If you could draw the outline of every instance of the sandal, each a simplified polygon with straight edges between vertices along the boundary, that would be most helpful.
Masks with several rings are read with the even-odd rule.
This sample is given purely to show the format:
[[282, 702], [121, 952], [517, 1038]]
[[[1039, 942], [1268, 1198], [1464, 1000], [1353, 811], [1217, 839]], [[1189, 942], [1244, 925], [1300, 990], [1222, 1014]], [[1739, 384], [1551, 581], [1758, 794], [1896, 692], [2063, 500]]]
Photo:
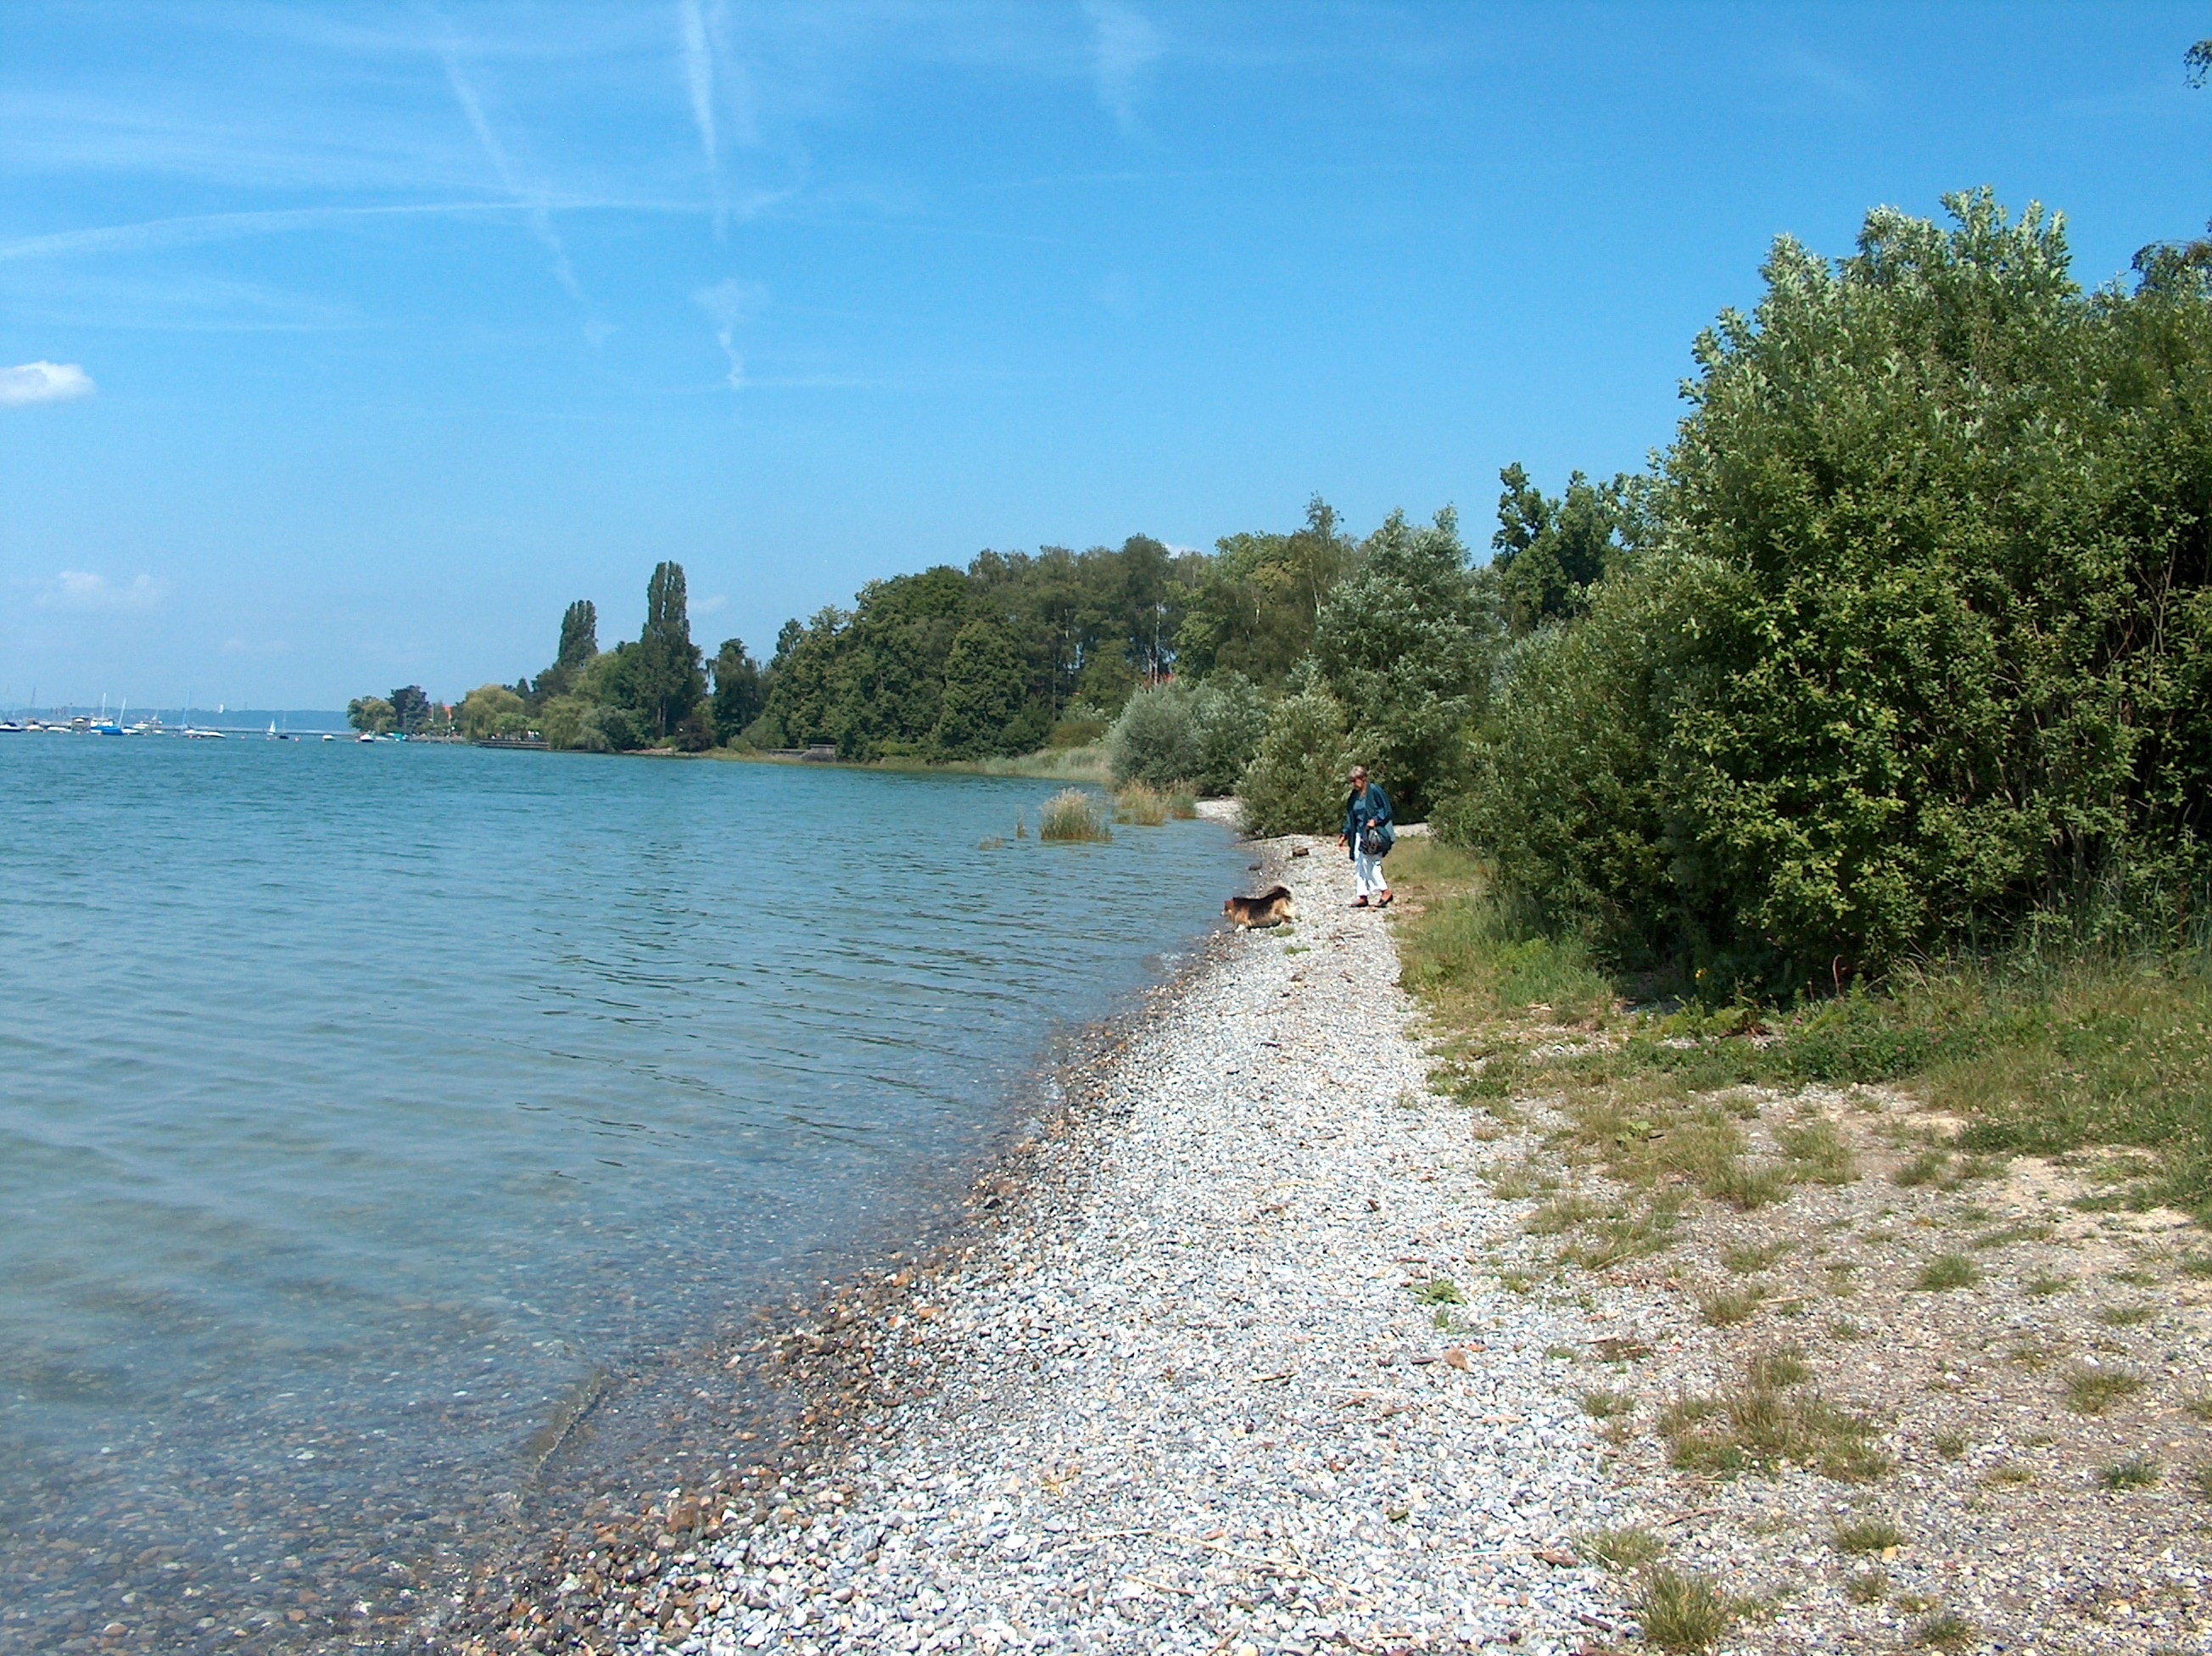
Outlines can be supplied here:
[[1393, 894], [1387, 890], [1376, 900], [1375, 906], [1379, 908], [1389, 906], [1393, 899]]
[[1369, 899], [1364, 894], [1354, 899], [1351, 906], [1357, 908], [1369, 907]]

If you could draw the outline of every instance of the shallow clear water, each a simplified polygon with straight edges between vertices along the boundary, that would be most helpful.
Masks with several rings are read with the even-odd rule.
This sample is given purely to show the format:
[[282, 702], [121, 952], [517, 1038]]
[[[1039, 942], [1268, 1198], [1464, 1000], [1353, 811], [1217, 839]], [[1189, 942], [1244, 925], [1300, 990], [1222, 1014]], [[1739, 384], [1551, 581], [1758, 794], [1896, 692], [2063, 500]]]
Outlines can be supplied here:
[[11, 1582], [0, 1641], [61, 1649], [120, 1623], [129, 1645], [235, 1647], [248, 1608], [259, 1640], [296, 1603], [313, 1625], [418, 1548], [515, 1484], [532, 1436], [586, 1374], [690, 1342], [915, 1223], [1024, 1107], [1034, 1066], [1054, 1032], [1099, 1017], [1212, 923], [1243, 864], [1220, 828], [1186, 822], [1079, 848], [1010, 839], [1052, 788], [1045, 783], [404, 746], [0, 736], [0, 1580]]

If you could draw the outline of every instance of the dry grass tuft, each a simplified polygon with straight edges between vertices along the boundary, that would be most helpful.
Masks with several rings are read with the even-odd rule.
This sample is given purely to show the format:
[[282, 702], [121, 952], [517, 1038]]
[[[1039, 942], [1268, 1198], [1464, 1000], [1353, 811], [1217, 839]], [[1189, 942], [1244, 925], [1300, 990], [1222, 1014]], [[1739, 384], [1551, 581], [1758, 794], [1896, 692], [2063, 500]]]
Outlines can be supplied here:
[[1170, 801], [1169, 795], [1141, 782], [1132, 782], [1119, 788], [1115, 794], [1115, 821], [1146, 826], [1160, 826], [1169, 819]]
[[1658, 1568], [1650, 1574], [1638, 1605], [1638, 1616], [1645, 1641], [1658, 1649], [1680, 1655], [1711, 1650], [1728, 1631], [1736, 1616], [1734, 1609], [1705, 1577]]
[[1587, 1532], [1575, 1537], [1576, 1550], [1584, 1558], [1614, 1574], [1623, 1574], [1654, 1562], [1664, 1554], [1664, 1544], [1650, 1529], [1631, 1526]]
[[1074, 843], [1099, 843], [1112, 839], [1111, 831], [1097, 795], [1088, 790], [1071, 788], [1053, 795], [1040, 809], [1039, 839], [1048, 842]]

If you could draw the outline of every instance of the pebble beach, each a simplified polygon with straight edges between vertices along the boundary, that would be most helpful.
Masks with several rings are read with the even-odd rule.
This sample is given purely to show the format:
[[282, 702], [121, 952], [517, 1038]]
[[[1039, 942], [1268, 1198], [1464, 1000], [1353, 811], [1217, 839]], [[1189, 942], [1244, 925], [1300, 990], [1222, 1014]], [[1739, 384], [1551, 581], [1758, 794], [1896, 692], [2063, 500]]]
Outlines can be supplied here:
[[1547, 1345], [1573, 1332], [1522, 1300], [1442, 1289], [1504, 1223], [1495, 1206], [1456, 1200], [1471, 1143], [1463, 1112], [1433, 1097], [1383, 915], [1350, 909], [1340, 858], [1275, 843], [1252, 881], [1291, 886], [1301, 918], [1290, 928], [1224, 935], [1093, 1078], [1092, 1107], [1073, 1131], [1035, 1154], [1005, 1218], [951, 1269], [889, 1294], [845, 1349], [872, 1374], [829, 1452], [749, 1514], [733, 1500], [720, 1518], [671, 1501], [658, 1550], [620, 1568], [588, 1549], [515, 1630], [562, 1624], [592, 1642], [690, 1652], [900, 1650], [1259, 1651], [1515, 1648], [1559, 1653], [1618, 1630], [1620, 1610], [1570, 1552], [1570, 1532], [1603, 1522], [1607, 1507], [1588, 1420], [1544, 1375]]

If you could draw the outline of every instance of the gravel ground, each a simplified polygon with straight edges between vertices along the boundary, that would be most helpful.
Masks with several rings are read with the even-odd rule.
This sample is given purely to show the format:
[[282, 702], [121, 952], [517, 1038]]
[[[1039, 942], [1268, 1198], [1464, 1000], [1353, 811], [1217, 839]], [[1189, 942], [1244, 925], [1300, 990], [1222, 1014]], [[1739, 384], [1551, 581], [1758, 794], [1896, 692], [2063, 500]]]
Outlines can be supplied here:
[[533, 1643], [565, 1611], [563, 1640], [694, 1652], [1061, 1649], [1083, 1651], [1570, 1650], [1622, 1629], [1617, 1592], [1572, 1555], [1570, 1533], [1607, 1520], [1594, 1429], [1558, 1379], [1583, 1314], [1452, 1282], [1515, 1227], [1498, 1203], [1471, 1200], [1480, 1165], [1512, 1148], [1472, 1139], [1466, 1111], [1432, 1098], [1384, 916], [1347, 909], [1347, 874], [1328, 848], [1297, 860], [1278, 842], [1255, 881], [1291, 884], [1303, 917], [1294, 927], [1229, 936], [1109, 1066], [1091, 1123], [1044, 1155], [1028, 1195], [953, 1270], [795, 1334], [803, 1346], [834, 1323], [875, 1376], [835, 1453], [748, 1515], [732, 1497], [719, 1525], [672, 1501], [650, 1516], [671, 1527], [643, 1560], [586, 1549], [548, 1603], [516, 1604], [510, 1637]]
[[[1598, 1272], [1511, 1255], [1534, 1299], [1569, 1298], [1591, 1309], [1632, 1356], [1580, 1382], [1602, 1391], [1622, 1529], [1656, 1523], [1671, 1562], [1705, 1574], [1745, 1613], [1722, 1642], [1731, 1651], [1831, 1653], [1919, 1648], [2044, 1653], [2212, 1653], [2212, 1261], [2203, 1231], [2178, 1213], [2083, 1210], [2126, 1161], [2106, 1154], [1999, 1162], [1936, 1151], [1960, 1125], [1893, 1089], [1735, 1094], [1756, 1162], [1781, 1166], [1780, 1136], [1822, 1119], [1851, 1150], [1851, 1178], [1798, 1186], [1771, 1207], [1697, 1203], [1667, 1251]], [[1799, 1388], [1864, 1420], [1887, 1470], [1863, 1482], [1839, 1482], [1788, 1461], [1728, 1478], [1670, 1464], [1668, 1405], [1744, 1395], [1752, 1362], [1780, 1353], [1807, 1371]], [[1578, 1192], [1602, 1209], [1626, 1205], [1603, 1179], [1583, 1177]], [[1537, 1098], [1520, 1111], [1539, 1130], [1554, 1118]], [[1542, 1227], [1538, 1200], [1512, 1207]]]

